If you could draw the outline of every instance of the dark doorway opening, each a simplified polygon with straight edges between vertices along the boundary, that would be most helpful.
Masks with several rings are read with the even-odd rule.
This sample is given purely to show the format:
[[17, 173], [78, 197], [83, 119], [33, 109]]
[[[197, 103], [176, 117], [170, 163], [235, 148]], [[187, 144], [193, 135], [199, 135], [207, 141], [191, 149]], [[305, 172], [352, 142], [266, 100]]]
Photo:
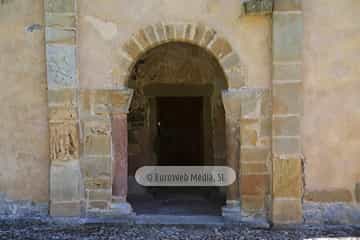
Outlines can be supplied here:
[[175, 166], [203, 165], [204, 161], [204, 151], [203, 146], [204, 142], [203, 125], [203, 97], [188, 97], [184, 98], [174, 97], [161, 97], [157, 99], [157, 122], [159, 145], [157, 150], [158, 152], [158, 165]]
[[[206, 160], [205, 147], [207, 142], [205, 138], [212, 129], [207, 129], [208, 124], [204, 124], [210, 119], [210, 110], [205, 108], [206, 102], [210, 98], [201, 96], [197, 97], [192, 96], [190, 97], [156, 97], [152, 115], [156, 118], [151, 127], [154, 128], [156, 135], [153, 145], [154, 152], [157, 160], [155, 164], [159, 166], [198, 166], [209, 165], [212, 161]], [[225, 205], [225, 194], [219, 187], [144, 187], [141, 194], [129, 191], [128, 199], [137, 214], [205, 215], [221, 215], [221, 207]]]

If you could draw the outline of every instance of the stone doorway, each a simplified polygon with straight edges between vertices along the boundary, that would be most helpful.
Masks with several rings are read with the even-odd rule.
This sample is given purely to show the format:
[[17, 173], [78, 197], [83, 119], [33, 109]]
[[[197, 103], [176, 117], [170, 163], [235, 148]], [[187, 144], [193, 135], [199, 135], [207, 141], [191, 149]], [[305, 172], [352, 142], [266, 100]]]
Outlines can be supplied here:
[[225, 204], [226, 189], [212, 188], [181, 188], [177, 187], [167, 188], [143, 188], [135, 182], [134, 177], [136, 170], [143, 166], [156, 165], [170, 166], [213, 165], [226, 166], [225, 127], [225, 112], [221, 96], [221, 91], [227, 88], [226, 78], [221, 67], [216, 59], [202, 48], [188, 43], [178, 42], [170, 42], [151, 49], [138, 59], [129, 78], [128, 84], [134, 91], [128, 115], [128, 130], [129, 152], [128, 163], [129, 169], [128, 200], [136, 213], [150, 213], [190, 215], [194, 214], [221, 215], [221, 209]]

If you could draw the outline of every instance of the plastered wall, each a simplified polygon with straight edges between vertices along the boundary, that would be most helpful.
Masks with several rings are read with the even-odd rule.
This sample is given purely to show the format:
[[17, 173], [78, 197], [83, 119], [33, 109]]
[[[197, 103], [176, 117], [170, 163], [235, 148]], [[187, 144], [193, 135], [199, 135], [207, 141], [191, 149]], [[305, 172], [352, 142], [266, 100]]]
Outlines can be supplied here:
[[242, 16], [241, 3], [237, 0], [201, 0], [189, 1], [155, 0], [151, 1], [139, 0], [95, 0], [91, 1], [85, 0], [79, 0], [79, 25], [80, 83], [82, 88], [98, 88], [111, 87], [112, 81], [112, 66], [117, 61], [113, 57], [113, 52], [121, 50], [121, 45], [130, 39], [132, 35], [145, 26], [161, 22], [170, 23], [180, 23], [184, 22], [195, 23], [200, 22], [216, 30], [229, 41], [233, 48], [239, 55], [246, 68], [248, 76], [246, 86], [265, 88], [270, 87], [271, 79], [271, 17], [261, 16], [246, 17]]
[[0, 124], [0, 192], [5, 193], [7, 198], [18, 200], [33, 200], [37, 202], [46, 202], [48, 198], [49, 167], [48, 152], [47, 96], [45, 75], [44, 32], [42, 28], [43, 20], [43, 1], [35, 0], [8, 0], [0, 2]]
[[[304, 18], [304, 116], [302, 120], [302, 147], [305, 158], [305, 192], [340, 190], [350, 192], [353, 201], [355, 184], [360, 181], [360, 78], [360, 14], [360, 2], [356, 0], [303, 0]], [[10, 199], [29, 199], [37, 201], [47, 201], [49, 176], [47, 109], [47, 90], [45, 75], [43, 15], [43, 0], [7, 0], [0, 4], [0, 128], [0, 192], [5, 192]], [[80, 82], [82, 88], [102, 88], [111, 87], [114, 61], [112, 52], [117, 50], [135, 32], [146, 25], [160, 22], [201, 22], [215, 29], [229, 40], [235, 50], [239, 55], [247, 70], [246, 86], [267, 89], [271, 84], [271, 16], [241, 16], [240, 0], [232, 0], [206, 0], [187, 1], [159, 0], [148, 1], [142, 0], [79, 0], [78, 6], [79, 16], [79, 60]]]
[[[303, 149], [306, 160], [305, 171], [306, 188], [308, 192], [324, 190], [338, 192], [334, 195], [345, 195], [347, 191], [354, 194], [355, 183], [360, 181], [360, 80], [360, 1], [356, 0], [303, 0], [304, 16], [304, 117], [302, 123]], [[349, 195], [332, 197], [344, 200], [349, 200]], [[335, 199], [327, 199], [330, 201]]]

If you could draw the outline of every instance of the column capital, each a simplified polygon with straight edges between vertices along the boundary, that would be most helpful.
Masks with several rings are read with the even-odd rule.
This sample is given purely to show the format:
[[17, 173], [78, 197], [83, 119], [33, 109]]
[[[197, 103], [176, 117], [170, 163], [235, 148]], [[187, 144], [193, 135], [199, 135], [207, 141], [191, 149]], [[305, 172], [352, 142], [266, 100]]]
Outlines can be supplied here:
[[120, 113], [127, 114], [129, 110], [134, 91], [133, 89], [122, 89], [118, 90], [113, 90], [111, 94], [111, 98], [112, 112], [114, 114], [118, 114]]
[[222, 91], [222, 100], [224, 105], [226, 118], [229, 120], [231, 119], [234, 120], [240, 120], [241, 116], [241, 107], [242, 89], [230, 89]]

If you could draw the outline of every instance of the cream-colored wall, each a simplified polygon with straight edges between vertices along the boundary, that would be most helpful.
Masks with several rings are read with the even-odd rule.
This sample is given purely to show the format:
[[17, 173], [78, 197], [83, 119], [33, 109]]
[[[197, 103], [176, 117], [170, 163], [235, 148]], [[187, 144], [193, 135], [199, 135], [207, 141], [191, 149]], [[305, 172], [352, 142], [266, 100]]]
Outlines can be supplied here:
[[249, 17], [242, 16], [241, 1], [237, 0], [199, 0], [185, 1], [163, 0], [79, 0], [79, 30], [80, 68], [80, 82], [82, 88], [98, 88], [111, 87], [112, 78], [113, 52], [119, 50], [124, 42], [140, 29], [150, 24], [155, 24], [159, 22], [172, 23], [186, 22], [193, 23], [201, 22], [214, 29], [228, 40], [239, 55], [248, 72], [247, 86], [265, 88], [270, 86], [271, 80], [271, 17], [267, 16]]
[[355, 182], [360, 182], [360, 14], [360, 0], [303, 0], [304, 16], [304, 117], [302, 126], [303, 148], [306, 161], [306, 190], [330, 190], [339, 188], [354, 191]]
[[43, 25], [43, 1], [35, 0], [10, 0], [0, 3], [0, 113], [0, 192], [5, 192], [10, 199], [22, 199], [38, 201], [48, 201], [48, 169], [49, 165], [48, 156], [47, 96], [45, 76], [44, 30], [36, 28], [32, 32], [26, 27], [36, 24]]
[[[303, 0], [304, 16], [304, 117], [302, 122], [303, 150], [306, 160], [306, 190], [314, 190], [344, 188], [353, 191], [355, 183], [360, 181], [360, 66], [360, 0]], [[9, 0], [0, 5], [0, 128], [0, 192], [5, 192], [12, 199], [31, 199], [45, 202], [48, 198], [49, 167], [48, 154], [47, 102], [45, 73], [44, 34], [43, 29], [35, 29], [31, 32], [27, 27], [33, 24], [43, 24], [43, 3], [38, 0]], [[201, 22], [215, 29], [229, 41], [240, 56], [248, 71], [247, 87], [269, 87], [271, 82], [271, 17], [241, 17], [240, 0], [202, 0], [186, 1], [162, 0], [79, 0], [79, 44], [80, 79], [82, 88], [102, 88], [111, 86], [112, 52], [119, 48], [135, 32], [146, 25], [161, 22]]]

